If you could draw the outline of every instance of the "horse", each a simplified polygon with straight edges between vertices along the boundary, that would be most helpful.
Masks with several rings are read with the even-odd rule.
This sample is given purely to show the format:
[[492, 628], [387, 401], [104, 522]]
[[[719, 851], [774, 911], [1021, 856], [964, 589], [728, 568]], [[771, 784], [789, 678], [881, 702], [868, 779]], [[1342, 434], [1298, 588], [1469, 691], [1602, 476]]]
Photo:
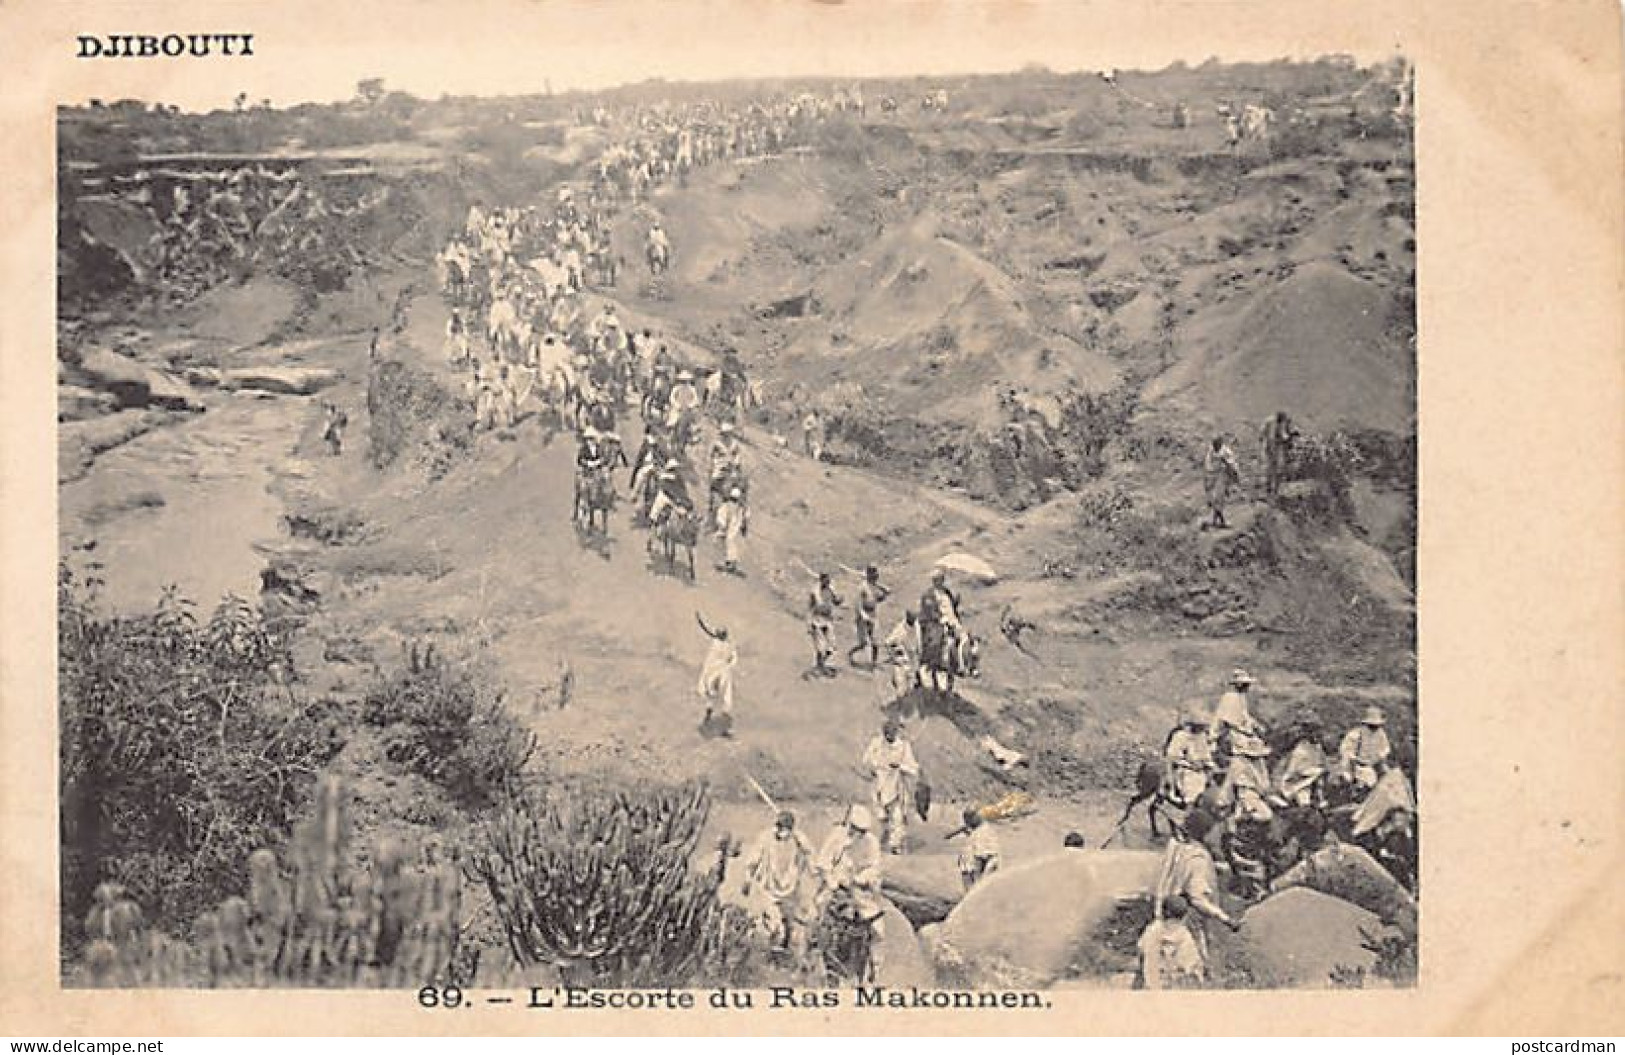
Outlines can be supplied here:
[[610, 512], [614, 506], [616, 494], [608, 468], [600, 468], [590, 473], [582, 482], [575, 512], [575, 524], [588, 534], [597, 534], [607, 537]]
[[678, 572], [677, 552], [680, 547], [686, 552], [687, 579], [692, 583], [695, 579], [695, 549], [698, 539], [698, 525], [696, 515], [687, 507], [673, 506], [668, 513], [665, 520], [650, 533], [649, 546], [651, 553], [656, 545], [660, 546], [661, 557], [666, 567], [674, 573]]
[[646, 259], [651, 275], [658, 276], [667, 271], [669, 267], [669, 248], [659, 243], [650, 242], [646, 249]]
[[1112, 835], [1121, 830], [1138, 804], [1147, 803], [1147, 817], [1151, 838], [1160, 838], [1159, 818], [1167, 821], [1170, 829], [1195, 807], [1223, 820], [1214, 826], [1207, 841], [1216, 858], [1226, 861], [1233, 881], [1242, 896], [1260, 895], [1271, 881], [1321, 845], [1330, 823], [1325, 811], [1316, 802], [1305, 805], [1272, 802], [1269, 820], [1251, 821], [1233, 819], [1233, 807], [1226, 804], [1222, 776], [1212, 778], [1194, 803], [1177, 802], [1169, 796], [1161, 759], [1144, 759], [1136, 772], [1135, 788]]
[[[964, 626], [952, 631], [940, 621], [921, 620], [921, 656], [920, 663], [922, 679], [928, 674], [930, 688], [953, 693], [956, 677], [977, 677], [980, 673], [980, 641]], [[939, 674], [943, 676], [945, 684], [939, 680]]]

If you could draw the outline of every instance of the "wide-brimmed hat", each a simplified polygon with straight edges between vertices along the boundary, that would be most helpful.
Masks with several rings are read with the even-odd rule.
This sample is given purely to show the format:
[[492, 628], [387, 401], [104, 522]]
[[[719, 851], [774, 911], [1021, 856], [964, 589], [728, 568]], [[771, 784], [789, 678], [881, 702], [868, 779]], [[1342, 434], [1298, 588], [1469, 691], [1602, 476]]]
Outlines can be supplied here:
[[786, 810], [780, 812], [775, 819], [775, 827], [793, 829], [797, 820], [792, 812]]
[[694, 378], [693, 372], [685, 368], [678, 371], [676, 376], [678, 380], [683, 380], [692, 381]]
[[719, 425], [719, 431], [723, 433], [730, 433], [735, 430], [733, 423], [725, 421]]
[[867, 806], [855, 804], [850, 807], [846, 820], [847, 825], [860, 831], [869, 832], [873, 826], [873, 819]]
[[1230, 682], [1233, 685], [1244, 686], [1250, 686], [1255, 684], [1255, 679], [1245, 670], [1241, 668], [1235, 668], [1230, 675]]
[[1384, 712], [1379, 708], [1375, 706], [1370, 706], [1365, 711], [1361, 720], [1361, 724], [1379, 726], [1384, 725], [1386, 721]]

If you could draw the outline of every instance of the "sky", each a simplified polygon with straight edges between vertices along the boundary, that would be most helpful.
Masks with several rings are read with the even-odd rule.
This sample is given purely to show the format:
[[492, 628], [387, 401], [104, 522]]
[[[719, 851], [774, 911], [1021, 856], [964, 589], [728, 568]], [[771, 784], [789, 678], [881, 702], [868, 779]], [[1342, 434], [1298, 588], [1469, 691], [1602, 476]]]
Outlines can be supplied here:
[[[1393, 21], [1348, 19], [1329, 27], [1312, 4], [1275, 10], [1233, 0], [1116, 3], [1088, 0], [755, 0], [603, 0], [465, 0], [455, 4], [410, 0], [318, 4], [303, 0], [258, 5], [231, 0], [170, 3], [62, 4], [30, 10], [25, 42], [58, 102], [135, 98], [177, 104], [188, 110], [228, 107], [238, 92], [279, 105], [350, 98], [359, 79], [381, 76], [389, 87], [422, 97], [521, 94], [603, 87], [655, 78], [692, 81], [783, 76], [909, 76], [1011, 71], [1035, 62], [1056, 70], [1161, 68], [1174, 61], [1246, 61], [1345, 53], [1373, 62], [1398, 53]], [[169, 59], [73, 59], [77, 34], [252, 32], [253, 58]]]

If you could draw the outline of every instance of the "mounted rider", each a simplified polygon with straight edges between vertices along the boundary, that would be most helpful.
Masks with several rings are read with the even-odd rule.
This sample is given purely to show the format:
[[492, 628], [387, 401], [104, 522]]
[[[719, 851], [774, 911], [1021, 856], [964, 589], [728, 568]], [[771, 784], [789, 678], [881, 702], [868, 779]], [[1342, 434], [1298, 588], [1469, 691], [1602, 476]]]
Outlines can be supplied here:
[[717, 437], [711, 447], [709, 454], [709, 500], [713, 510], [725, 494], [742, 483], [743, 472], [742, 459], [742, 449], [732, 423], [724, 421], [720, 426]]
[[958, 646], [964, 635], [960, 614], [960, 598], [948, 587], [945, 569], [937, 568], [932, 571], [930, 584], [921, 597], [918, 610], [923, 644], [922, 661], [928, 666], [942, 665], [944, 669], [953, 671], [958, 654]]
[[1180, 810], [1192, 808], [1207, 790], [1213, 776], [1215, 765], [1208, 733], [1208, 721], [1199, 706], [1186, 706], [1181, 716], [1179, 725], [1170, 734], [1164, 748], [1164, 764], [1163, 797], [1171, 805]]
[[1220, 698], [1213, 714], [1210, 730], [1215, 755], [1223, 765], [1232, 754], [1232, 738], [1238, 735], [1262, 735], [1263, 725], [1252, 715], [1248, 693], [1256, 680], [1245, 670], [1237, 668], [1230, 674], [1230, 688]]
[[607, 472], [609, 462], [599, 431], [590, 425], [582, 430], [575, 461], [574, 499], [573, 506], [577, 516], [581, 514], [586, 485], [600, 473]]
[[1387, 770], [1392, 749], [1391, 743], [1385, 729], [1386, 720], [1383, 711], [1375, 706], [1369, 706], [1365, 711], [1359, 724], [1349, 729], [1339, 745], [1339, 769], [1341, 777], [1362, 793], [1372, 790]]
[[658, 259], [663, 266], [669, 264], [671, 257], [671, 245], [659, 219], [655, 219], [652, 224], [647, 236], [646, 251], [651, 261]]
[[680, 463], [674, 458], [668, 458], [658, 478], [656, 496], [650, 511], [650, 524], [656, 530], [665, 523], [674, 508], [679, 508], [692, 515], [693, 503], [681, 471]]
[[1267, 765], [1270, 749], [1260, 736], [1238, 733], [1232, 740], [1232, 755], [1218, 801], [1219, 806], [1228, 811], [1227, 846], [1236, 894], [1250, 900], [1263, 895], [1267, 887], [1267, 865], [1265, 860], [1269, 844], [1269, 825], [1275, 815], [1274, 805], [1284, 805], [1275, 795]]
[[1326, 755], [1320, 739], [1322, 730], [1319, 718], [1311, 714], [1299, 718], [1294, 728], [1291, 747], [1284, 765], [1276, 776], [1275, 788], [1280, 799], [1290, 806], [1304, 807], [1317, 805], [1321, 799], [1322, 782], [1328, 771]]

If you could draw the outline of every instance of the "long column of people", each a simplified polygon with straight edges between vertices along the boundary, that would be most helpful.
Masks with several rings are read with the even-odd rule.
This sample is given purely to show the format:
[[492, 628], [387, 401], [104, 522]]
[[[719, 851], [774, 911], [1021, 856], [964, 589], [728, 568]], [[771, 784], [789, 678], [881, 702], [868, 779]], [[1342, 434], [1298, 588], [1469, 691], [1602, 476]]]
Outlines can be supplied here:
[[[620, 279], [612, 227], [647, 213], [652, 189], [707, 165], [783, 151], [829, 114], [863, 110], [861, 93], [842, 91], [727, 109], [711, 103], [655, 114], [594, 110], [588, 119], [619, 134], [596, 162], [590, 185], [561, 187], [545, 206], [469, 209], [465, 225], [438, 257], [441, 287], [449, 308], [447, 357], [464, 371], [477, 429], [500, 431], [533, 411], [577, 439], [573, 525], [586, 538], [605, 536], [620, 491], [614, 474], [624, 470], [633, 523], [648, 529], [648, 553], [672, 573], [694, 576], [694, 550], [703, 525], [716, 537], [719, 573], [745, 574], [740, 541], [749, 531], [749, 485], [738, 427], [756, 392], [735, 352], [724, 348], [712, 365], [683, 360], [659, 333], [626, 325], [605, 293]], [[1215, 707], [1187, 706], [1157, 759], [1146, 763], [1130, 808], [1149, 802], [1152, 837], [1171, 828], [1152, 923], [1142, 938], [1144, 985], [1204, 984], [1208, 979], [1207, 949], [1202, 920], [1240, 925], [1215, 895], [1219, 873], [1228, 875], [1231, 904], [1256, 902], [1293, 865], [1339, 842], [1364, 848], [1409, 891], [1415, 888], [1415, 806], [1409, 778], [1393, 761], [1381, 709], [1373, 707], [1344, 735], [1337, 759], [1324, 757], [1317, 718], [1307, 715], [1277, 736], [1252, 714], [1247, 695], [1255, 679], [1238, 669]], [[875, 567], [854, 574], [853, 613], [857, 637], [847, 662], [859, 667], [864, 651], [883, 691], [884, 719], [857, 765], [873, 784], [870, 797], [847, 808], [822, 848], [811, 847], [790, 811], [780, 809], [745, 858], [746, 890], [762, 891], [764, 924], [786, 956], [805, 957], [811, 929], [837, 908], [867, 952], [858, 973], [874, 976], [884, 933], [880, 896], [886, 855], [908, 852], [911, 817], [929, 813], [930, 789], [899, 716], [912, 695], [954, 693], [955, 678], [978, 674], [978, 646], [945, 569], [938, 568], [916, 603], [882, 627], [878, 609], [891, 593]], [[966, 889], [997, 871], [1002, 853], [991, 824], [1029, 809], [1032, 797], [1019, 792], [964, 812], [959, 867]], [[736, 641], [700, 620], [708, 648], [697, 690], [707, 705], [702, 732], [723, 738], [732, 735]], [[806, 678], [830, 676], [836, 611], [847, 606], [829, 573], [811, 572], [806, 611], [813, 656]], [[656, 281], [682, 252], [655, 218], [643, 231], [647, 272]], [[1006, 774], [1027, 763], [1025, 755], [983, 735], [978, 743]], [[639, 432], [638, 450], [629, 458], [620, 430], [623, 417]], [[817, 893], [809, 904], [796, 901], [805, 879]], [[1271, 740], [1287, 755], [1272, 773]], [[705, 436], [712, 441], [702, 464], [694, 453]], [[822, 456], [809, 438], [808, 457]]]

